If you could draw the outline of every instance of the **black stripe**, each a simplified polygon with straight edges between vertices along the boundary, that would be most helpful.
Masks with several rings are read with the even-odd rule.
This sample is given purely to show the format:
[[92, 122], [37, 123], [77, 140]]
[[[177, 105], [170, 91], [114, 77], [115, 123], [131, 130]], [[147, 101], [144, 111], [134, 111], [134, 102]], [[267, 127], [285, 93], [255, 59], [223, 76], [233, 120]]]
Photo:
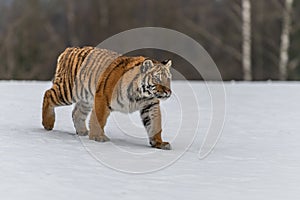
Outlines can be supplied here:
[[90, 110], [92, 108], [88, 105], [90, 104], [81, 103], [81, 107], [85, 109]]
[[62, 103], [63, 105], [62, 98], [59, 84], [56, 84], [57, 88], [56, 86], [56, 95], [57, 99], [61, 105]]
[[119, 85], [120, 86], [118, 91], [117, 98], [117, 102], [123, 109], [124, 105], [121, 101], [123, 101], [123, 98], [121, 93], [122, 91], [121, 87], [122, 89], [122, 80], [123, 80], [121, 77]]
[[[89, 63], [86, 64], [90, 66], [94, 66], [95, 62], [99, 59], [100, 56], [102, 56], [102, 52], [100, 51], [101, 52], [95, 51], [94, 53], [93, 51], [91, 58], [89, 56], [89, 60], [88, 61], [90, 62], [92, 58], [92, 62], [91, 65], [87, 64]], [[94, 56], [94, 60], [93, 58]]]
[[[57, 104], [55, 101], [51, 92], [51, 89], [46, 92], [47, 93], [48, 91], [50, 99], [51, 100], [53, 104]], [[46, 96], [45, 94], [44, 99]], [[54, 93], [55, 95], [55, 92]]]
[[[119, 67], [121, 67], [119, 66], [125, 62], [125, 60], [128, 60], [128, 58], [124, 58], [126, 59], [122, 59], [120, 63], [116, 64], [118, 65], [114, 67], [109, 73], [106, 80], [105, 79], [104, 85], [104, 87], [105, 89], [108, 79], [113, 71]], [[121, 77], [127, 72], [131, 70], [135, 67], [141, 64], [141, 62], [139, 62], [134, 65], [134, 66], [127, 70], [123, 72], [122, 76]], [[126, 63], [128, 64], [131, 62]]]
[[[100, 52], [93, 61], [91, 65], [90, 66], [90, 74], [88, 84], [88, 89], [91, 95], [92, 93], [92, 74], [95, 73], [96, 69], [97, 71], [99, 70], [100, 72], [100, 67], [96, 68], [98, 67], [94, 67], [94, 63], [99, 60], [100, 57], [100, 60], [103, 55], [100, 53], [102, 52]], [[98, 78], [96, 73], [95, 78], [96, 79]], [[97, 86], [98, 85], [93, 86], [96, 88]], [[85, 64], [88, 65], [88, 64], [89, 63]]]
[[108, 59], [105, 59], [101, 62], [103, 66], [107, 66], [107, 67], [111, 65], [109, 64], [112, 64], [117, 57], [118, 59], [118, 56], [108, 56]]
[[60, 65], [61, 63], [60, 68], [64, 67], [63, 68], [66, 66], [66, 61], [69, 61], [65, 59], [69, 56], [69, 54], [72, 52], [68, 49], [66, 50], [62, 53], [59, 61], [60, 61], [58, 64], [60, 63]]
[[90, 67], [88, 71], [86, 66], [83, 70], [80, 71], [84, 73], [79, 74], [81, 75], [81, 81], [83, 80], [87, 80], [86, 79], [88, 76], [90, 79], [91, 75], [90, 72], [91, 68]]
[[133, 87], [133, 83], [137, 80], [140, 75], [139, 72], [132, 80], [130, 84], [127, 89], [127, 96], [130, 101], [133, 102], [134, 100], [132, 96], [131, 91]]
[[60, 84], [58, 84], [60, 93], [61, 95], [62, 100], [66, 105], [67, 103], [67, 99], [65, 95], [66, 94], [65, 87], [64, 85], [66, 84], [62, 83]]
[[56, 101], [54, 98], [51, 92], [50, 92], [51, 96], [51, 99], [53, 102], [54, 103], [57, 105], [61, 105], [61, 104], [58, 97], [57, 98], [57, 93], [55, 89], [51, 88], [50, 91], [52, 91], [55, 96], [56, 96]]
[[67, 104], [68, 104], [65, 96], [65, 90], [64, 86], [61, 86], [61, 84], [57, 84], [59, 88], [60, 94], [60, 96], [62, 103]]
[[71, 78], [74, 82], [75, 80], [77, 75], [78, 67], [81, 66], [82, 62], [83, 62], [83, 58], [82, 55], [81, 55], [84, 50], [85, 49], [81, 49], [77, 55], [76, 55], [78, 59], [77, 58], [77, 63], [73, 66], [72, 66], [71, 70], [72, 78]]
[[116, 66], [110, 71], [105, 80], [104, 84], [104, 88], [106, 88], [106, 85], [109, 78], [112, 72], [116, 69], [122, 64], [124, 63], [124, 59], [122, 59], [120, 63], [116, 64], [118, 65]]
[[124, 104], [120, 101], [118, 97], [117, 98], [117, 102], [123, 109], [124, 105]]
[[[75, 81], [78, 69], [78, 66], [82, 64], [82, 59], [81, 57], [82, 49], [79, 49], [75, 54], [74, 56], [73, 54], [71, 67], [70, 70], [71, 68], [72, 79]], [[75, 58], [77, 61], [74, 65]], [[73, 73], [73, 67], [74, 69], [74, 75], [73, 75], [72, 71]]]
[[159, 103], [154, 103], [150, 104], [145, 107], [141, 110], [141, 115], [143, 115], [148, 112], [149, 112], [150, 109], [154, 106], [158, 104]]
[[[92, 73], [95, 73], [93, 69], [90, 69], [91, 71], [88, 82], [88, 89], [90, 93], [91, 95], [92, 93], [92, 80], [93, 82], [92, 77]], [[98, 86], [93, 86], [96, 87]]]
[[150, 101], [154, 99], [154, 97], [140, 97], [142, 98], [137, 98], [133, 99], [137, 102], [142, 101]]
[[72, 62], [72, 55], [74, 51], [75, 48], [71, 48], [73, 49], [69, 49], [65, 55], [63, 65], [64, 63], [64, 68], [67, 68], [68, 70], [71, 60]]
[[72, 69], [74, 64], [75, 59], [78, 53], [78, 51], [75, 51], [78, 49], [74, 49], [72, 52], [72, 57], [71, 55], [69, 64], [68, 69]]
[[78, 99], [77, 92], [78, 85], [77, 81], [78, 83], [77, 79], [73, 84], [72, 93], [72, 101], [75, 102], [76, 102], [76, 99]]
[[85, 91], [86, 98], [87, 100], [90, 93], [86, 90]]
[[[149, 74], [145, 74], [145, 75], [142, 80], [142, 83], [146, 83], [146, 78], [148, 78]], [[149, 84], [148, 81], [147, 83]], [[149, 78], [149, 80], [150, 80], [150, 79]]]
[[147, 116], [143, 118], [142, 121], [145, 127], [148, 127], [150, 125], [151, 121], [150, 117], [148, 116]]
[[[107, 82], [109, 78], [113, 71], [119, 67], [120, 67], [121, 64], [123, 64], [125, 59], [123, 59], [120, 63], [111, 70], [106, 78], [105, 82], [104, 83], [104, 87], [103, 89], [107, 88], [106, 87]], [[132, 67], [126, 70], [125, 72], [125, 69], [120, 77], [120, 80], [124, 74], [129, 71], [133, 69], [134, 69], [135, 66], [140, 65], [141, 62], [139, 62]], [[108, 97], [106, 96], [107, 103], [109, 104], [110, 102], [108, 101]], [[108, 105], [109, 107], [111, 106], [109, 105]], [[124, 66], [123, 67], [124, 69]]]
[[92, 76], [93, 78], [92, 74], [94, 73], [94, 69], [92, 68], [90, 68], [89, 72], [90, 70], [90, 74], [88, 78], [87, 88], [90, 94], [92, 94]]
[[[89, 56], [87, 62], [86, 61], [86, 66], [88, 66], [93, 67], [95, 63], [99, 58], [100, 56], [101, 58], [102, 54], [103, 53], [99, 52], [97, 54], [96, 53], [96, 51], [91, 54], [90, 55], [92, 56]], [[90, 63], [91, 61], [92, 59], [92, 63]], [[96, 57], [94, 56], [96, 54]], [[95, 57], [94, 59], [92, 58]]]
[[[66, 55], [66, 59], [63, 60], [68, 61], [67, 63], [65, 62], [64, 63], [66, 69], [65, 73], [68, 73], [66, 74], [65, 74], [63, 86], [65, 93], [66, 97], [64, 101], [66, 101], [67, 104], [71, 104], [72, 98], [72, 93], [71, 89], [72, 87], [70, 81], [72, 81], [66, 77], [68, 77], [71, 76], [71, 79], [72, 79], [72, 71], [74, 59], [74, 55], [71, 54], [77, 53], [76, 52], [77, 48], [73, 48], [69, 50]], [[68, 93], [66, 93], [66, 91], [70, 91], [70, 95], [71, 99], [68, 98]], [[69, 89], [67, 88], [68, 86], [69, 88]]]
[[85, 116], [87, 116], [90, 112], [90, 110], [88, 111], [83, 110], [79, 109], [79, 113], [80, 112]]
[[[69, 100], [70, 104], [72, 103], [73, 93], [72, 89], [73, 90], [72, 84], [73, 85], [74, 85], [74, 80], [72, 79], [68, 79], [66, 82], [70, 96], [70, 100], [68, 96], [68, 102]], [[72, 81], [73, 83], [73, 84], [71, 83]]]
[[69, 97], [68, 99], [68, 95], [69, 91], [68, 93], [69, 90], [67, 86], [68, 86], [67, 82], [69, 81], [65, 81], [63, 84], [63, 89], [65, 98], [64, 99], [66, 103], [66, 104], [70, 104]]
[[[75, 81], [77, 74], [79, 63], [79, 61], [74, 67], [74, 73], [73, 75], [73, 70], [71, 70], [71, 73], [73, 77], [71, 78]], [[81, 65], [83, 63], [80, 63], [80, 67]], [[81, 61], [81, 60], [80, 59], [80, 61]]]
[[83, 97], [84, 93], [84, 89], [85, 90], [82, 84], [81, 87], [82, 85], [81, 89], [80, 94], [81, 99], [84, 99], [84, 95]]
[[[118, 65], [114, 66], [115, 67], [111, 69], [106, 77], [104, 84], [104, 86], [102, 87], [106, 88], [107, 82], [109, 78], [113, 71], [119, 67], [121, 67], [119, 66], [125, 62], [125, 60], [128, 60], [128, 58], [126, 58], [122, 59], [119, 63], [116, 64]], [[130, 69], [123, 72], [122, 76], [128, 71], [135, 67], [136, 66], [140, 64], [140, 62], [138, 63]], [[109, 66], [114, 62], [115, 61], [112, 61]], [[129, 61], [127, 64], [130, 63]], [[105, 70], [104, 73], [106, 72]], [[116, 59], [118, 59], [117, 57]]]

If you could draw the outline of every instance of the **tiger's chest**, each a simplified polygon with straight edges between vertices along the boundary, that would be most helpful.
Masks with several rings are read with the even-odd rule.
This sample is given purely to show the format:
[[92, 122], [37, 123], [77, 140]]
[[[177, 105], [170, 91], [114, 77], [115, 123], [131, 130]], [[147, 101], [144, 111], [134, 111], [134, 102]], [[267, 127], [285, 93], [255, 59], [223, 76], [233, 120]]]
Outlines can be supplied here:
[[124, 98], [116, 96], [116, 97], [112, 99], [110, 106], [112, 110], [112, 111], [116, 111], [124, 113], [131, 113], [141, 109], [143, 104], [140, 102], [133, 101], [133, 102], [126, 98]]
[[113, 96], [111, 103], [110, 101], [110, 106], [112, 111], [116, 111], [124, 113], [131, 113], [140, 110], [147, 105], [156, 102], [154, 101], [159, 101], [156, 99], [149, 99], [135, 100], [129, 99], [127, 95], [123, 95], [123, 94], [121, 91]]
[[134, 112], [138, 110], [140, 110], [140, 105], [136, 103], [132, 103], [124, 104], [121, 105], [117, 102], [112, 102], [111, 106], [111, 110], [114, 111], [116, 111], [124, 113], [130, 113]]

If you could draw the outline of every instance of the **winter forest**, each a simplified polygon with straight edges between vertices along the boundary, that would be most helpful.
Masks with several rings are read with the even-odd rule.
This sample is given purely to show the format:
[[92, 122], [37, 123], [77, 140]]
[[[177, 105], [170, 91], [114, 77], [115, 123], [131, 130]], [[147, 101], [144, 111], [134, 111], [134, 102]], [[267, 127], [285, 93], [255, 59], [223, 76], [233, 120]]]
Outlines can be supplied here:
[[[135, 0], [122, 1], [114, 0], [87, 0], [83, 1], [67, 0], [0, 0], [0, 79], [31, 80], [50, 80], [54, 73], [57, 56], [68, 46], [94, 46], [109, 37], [122, 31], [134, 28], [150, 26], [167, 28], [179, 31], [191, 37], [201, 44], [208, 52], [215, 62], [224, 80], [300, 80], [300, 74], [300, 12], [300, 1], [288, 0], [168, 0], [161, 1]], [[174, 60], [175, 66], [188, 80], [202, 79], [187, 68], [181, 67], [188, 63], [175, 55], [168, 55]], [[149, 55], [156, 58], [160, 58], [160, 52], [152, 49], [144, 51]]]

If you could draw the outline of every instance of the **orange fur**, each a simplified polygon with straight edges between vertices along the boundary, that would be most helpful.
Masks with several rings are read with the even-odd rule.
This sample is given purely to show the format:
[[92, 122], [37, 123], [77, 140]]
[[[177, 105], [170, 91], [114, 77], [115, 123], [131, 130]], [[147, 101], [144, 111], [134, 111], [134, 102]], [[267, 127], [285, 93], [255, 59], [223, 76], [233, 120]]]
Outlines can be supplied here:
[[113, 92], [114, 89], [117, 83], [124, 74], [129, 70], [134, 67], [138, 64], [143, 62], [146, 59], [143, 57], [130, 57], [120, 56], [112, 63], [110, 65], [100, 77], [99, 80], [96, 93], [96, 96], [105, 96], [106, 98], [106, 103], [108, 104], [110, 103]]
[[[43, 101], [42, 122], [45, 129], [52, 130], [55, 122], [55, 107], [69, 105], [76, 103], [72, 113], [73, 121], [77, 134], [81, 136], [89, 134], [90, 139], [102, 142], [110, 140], [105, 135], [104, 128], [111, 111], [130, 112], [140, 110], [141, 117], [147, 131], [151, 146], [162, 149], [170, 149], [169, 143], [162, 141], [161, 134], [161, 115], [158, 98], [166, 98], [171, 93], [170, 86], [170, 73], [167, 72], [171, 64], [157, 62], [159, 61], [146, 59], [145, 57], [131, 57], [121, 56], [117, 53], [106, 49], [99, 49], [92, 47], [88, 47], [80, 48], [74, 47], [72, 48], [67, 48], [58, 58], [56, 71], [51, 88], [45, 92]], [[154, 91], [144, 91], [149, 89], [149, 84], [154, 84], [147, 81], [148, 87], [145, 86], [145, 74], [148, 80], [153, 81], [152, 72], [160, 71], [163, 64], [165, 68], [164, 75], [160, 84], [156, 83], [156, 88], [150, 88]], [[90, 133], [86, 127], [85, 121], [91, 110], [90, 125]], [[159, 68], [153, 68], [154, 65]], [[150, 96], [155, 94], [157, 96]]]
[[[104, 72], [100, 77], [99, 80], [96, 92], [94, 99], [94, 108], [92, 112], [91, 121], [90, 139], [99, 140], [97, 139], [105, 136], [104, 132], [104, 128], [106, 124], [107, 119], [110, 113], [110, 104], [113, 92], [117, 83], [120, 79], [126, 72], [145, 60], [145, 57], [130, 57], [120, 56], [112, 63], [110, 65]], [[98, 125], [93, 124], [96, 122]]]
[[153, 144], [150, 144], [154, 147], [160, 147], [161, 146], [163, 142], [161, 138], [161, 134], [162, 130], [161, 130], [151, 138], [149, 139], [152, 141], [149, 141]]

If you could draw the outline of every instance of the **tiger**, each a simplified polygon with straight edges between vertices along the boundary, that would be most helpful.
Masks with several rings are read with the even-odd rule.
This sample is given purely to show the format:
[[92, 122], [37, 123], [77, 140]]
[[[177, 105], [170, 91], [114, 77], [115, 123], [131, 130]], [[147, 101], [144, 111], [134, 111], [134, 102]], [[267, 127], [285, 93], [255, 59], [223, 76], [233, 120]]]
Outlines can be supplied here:
[[[55, 107], [64, 106], [75, 104], [72, 113], [72, 118], [76, 133], [80, 136], [89, 136], [89, 140], [94, 140], [100, 142], [105, 142], [111, 140], [104, 134], [104, 128], [111, 112], [116, 111], [124, 113], [130, 113], [139, 111], [144, 126], [148, 135], [150, 145], [155, 148], [168, 150], [172, 148], [169, 142], [164, 142], [161, 135], [162, 131], [160, 104], [160, 100], [168, 99], [172, 93], [170, 85], [172, 76], [170, 70], [172, 64], [172, 60], [165, 60], [161, 62], [142, 56], [134, 56], [136, 57], [125, 56], [110, 50], [87, 46], [89, 47], [71, 47], [67, 48], [58, 56], [56, 69], [51, 88], [45, 91], [43, 100], [42, 111], [42, 125], [47, 130], [52, 130], [55, 122]], [[86, 126], [86, 120], [90, 113], [89, 131]]]

